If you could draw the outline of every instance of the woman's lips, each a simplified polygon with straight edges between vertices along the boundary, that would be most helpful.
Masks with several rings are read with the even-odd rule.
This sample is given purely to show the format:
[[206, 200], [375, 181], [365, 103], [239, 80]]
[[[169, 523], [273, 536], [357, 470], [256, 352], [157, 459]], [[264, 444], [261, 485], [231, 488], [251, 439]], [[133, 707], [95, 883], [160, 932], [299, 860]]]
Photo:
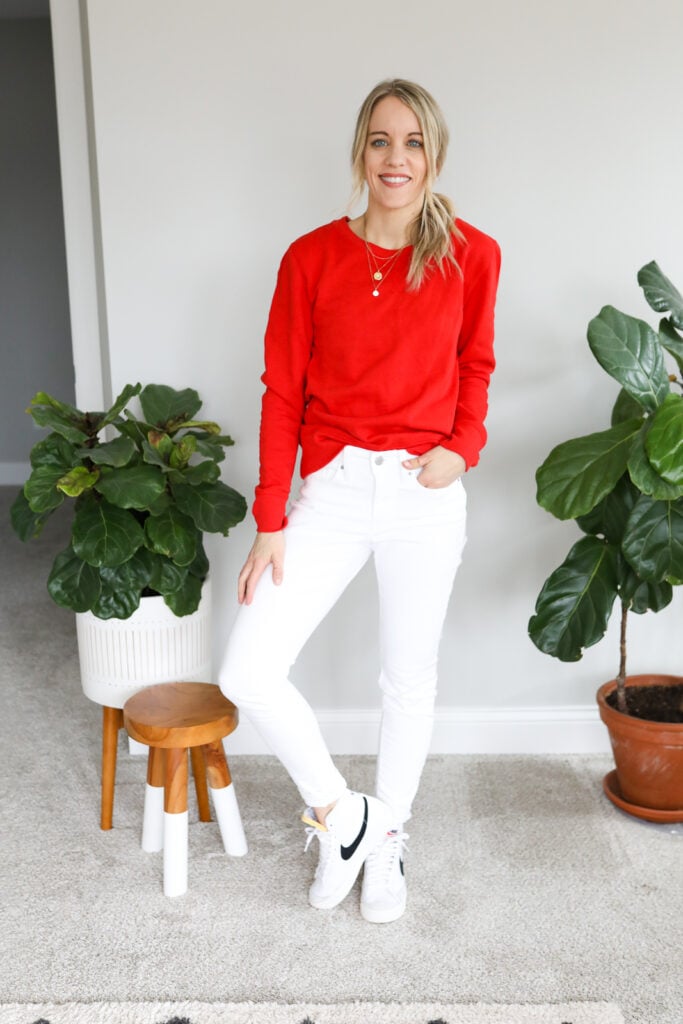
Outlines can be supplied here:
[[386, 186], [394, 188], [403, 186], [411, 180], [409, 176], [399, 175], [379, 175], [380, 179]]

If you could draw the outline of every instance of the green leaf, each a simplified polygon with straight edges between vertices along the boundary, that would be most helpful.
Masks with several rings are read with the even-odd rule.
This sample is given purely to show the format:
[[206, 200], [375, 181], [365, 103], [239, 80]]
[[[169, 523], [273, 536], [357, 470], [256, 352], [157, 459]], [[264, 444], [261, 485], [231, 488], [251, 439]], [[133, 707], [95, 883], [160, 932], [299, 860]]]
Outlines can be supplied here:
[[146, 552], [140, 551], [126, 562], [114, 568], [104, 568], [100, 569], [101, 583], [101, 593], [92, 610], [97, 617], [104, 619], [116, 618], [121, 619], [128, 619], [138, 607], [143, 589], [148, 586], [150, 578], [150, 568], [145, 557]]
[[156, 500], [165, 488], [165, 478], [158, 468], [142, 464], [117, 470], [105, 469], [96, 485], [96, 490], [104, 496], [109, 502], [122, 508], [145, 509]]
[[673, 484], [683, 487], [683, 397], [670, 393], [654, 415], [651, 427], [644, 442], [649, 460], [661, 477]]
[[632, 443], [642, 423], [640, 419], [620, 423], [607, 430], [567, 441], [554, 448], [536, 473], [538, 503], [559, 519], [573, 518], [587, 513], [612, 490], [625, 471]]
[[240, 522], [246, 514], [247, 508], [245, 498], [233, 489], [218, 480], [217, 483], [192, 485], [173, 483], [172, 489], [179, 508], [193, 519], [198, 529], [202, 531], [217, 532], [227, 536], [230, 528]]
[[618, 546], [621, 542], [628, 517], [636, 501], [638, 494], [628, 475], [624, 474], [619, 480], [613, 490], [608, 494], [589, 512], [585, 515], [577, 517], [577, 524], [585, 533], [598, 536], [602, 536], [611, 544]]
[[226, 454], [221, 444], [214, 441], [205, 439], [198, 439], [196, 450], [198, 454], [215, 462], [221, 462], [225, 459]]
[[137, 450], [133, 441], [126, 437], [120, 437], [108, 442], [103, 443], [93, 448], [83, 447], [79, 448], [77, 453], [80, 458], [88, 458], [93, 464], [120, 467], [127, 465]]
[[114, 425], [121, 434], [129, 438], [139, 447], [147, 440], [149, 432], [155, 429], [152, 425], [138, 420], [127, 410], [125, 410], [125, 419], [118, 418]]
[[220, 426], [213, 421], [208, 421], [188, 420], [188, 421], [177, 424], [176, 430], [194, 428], [208, 435], [220, 435]]
[[55, 603], [62, 607], [69, 608], [76, 612], [90, 611], [100, 595], [101, 584], [99, 571], [78, 557], [70, 545], [56, 557], [47, 582], [47, 589]]
[[21, 540], [25, 542], [39, 535], [45, 522], [51, 514], [52, 510], [42, 513], [35, 513], [30, 507], [22, 489], [18, 493], [10, 509], [10, 518], [14, 530]]
[[213, 483], [219, 479], [220, 473], [218, 465], [211, 459], [189, 467], [183, 471], [178, 482], [184, 482], [194, 485], [201, 483]]
[[43, 392], [37, 392], [27, 410], [32, 416], [37, 425], [49, 428], [73, 443], [80, 444], [89, 438], [85, 428], [85, 418], [83, 413], [71, 406], [60, 402]]
[[550, 576], [541, 590], [534, 615], [529, 622], [529, 634], [533, 642], [540, 650], [564, 661], [580, 660], [584, 649], [598, 642], [605, 633], [618, 587], [616, 549], [593, 537], [584, 537], [573, 546], [564, 562]]
[[105, 426], [113, 423], [118, 418], [132, 398], [139, 394], [141, 390], [141, 383], [134, 385], [126, 385], [115, 401], [113, 405], [104, 415], [100, 425], [100, 429]]
[[656, 471], [648, 459], [646, 448], [646, 438], [653, 422], [650, 418], [644, 423], [633, 445], [629, 459], [628, 466], [629, 474], [633, 483], [641, 492], [658, 500], [674, 500], [681, 495], [681, 488], [663, 479]]
[[169, 464], [174, 469], [183, 469], [188, 463], [190, 458], [195, 452], [197, 445], [197, 441], [195, 437], [191, 435], [187, 435], [174, 444], [170, 457]]
[[611, 419], [611, 425], [613, 426], [631, 419], [642, 417], [642, 406], [626, 391], [622, 388], [618, 395], [612, 410]]
[[183, 616], [191, 614], [197, 610], [201, 599], [202, 581], [196, 577], [188, 574], [184, 583], [181, 588], [171, 593], [164, 595], [164, 601], [176, 616]]
[[673, 587], [666, 581], [656, 583], [644, 581], [626, 564], [625, 570], [620, 589], [621, 598], [629, 605], [629, 609], [637, 614], [643, 614], [650, 610], [658, 613], [671, 602], [673, 595]]
[[147, 385], [140, 394], [140, 400], [144, 416], [147, 421], [158, 427], [164, 427], [171, 422], [180, 423], [191, 419], [200, 408], [202, 403], [197, 392], [193, 389], [189, 388], [179, 391], [165, 385]]
[[683, 340], [676, 330], [671, 321], [667, 319], [663, 319], [660, 323], [659, 328], [659, 336], [660, 342], [664, 349], [670, 353], [676, 361], [680, 370], [683, 370]]
[[162, 471], [167, 472], [169, 468], [168, 463], [155, 447], [146, 440], [142, 442], [142, 453], [144, 462], [148, 464], [160, 467]]
[[184, 583], [188, 573], [188, 569], [177, 565], [164, 555], [147, 552], [151, 563], [151, 573], [148, 586], [159, 594], [164, 595], [169, 594], [179, 589]]
[[673, 502], [665, 501], [656, 501], [645, 495], [641, 495], [633, 509], [628, 521], [622, 545], [623, 554], [636, 573], [645, 581], [660, 582], [670, 577], [683, 578], [683, 498]]
[[57, 508], [64, 500], [64, 494], [58, 490], [57, 485], [63, 474], [63, 468], [48, 465], [41, 465], [33, 470], [24, 487], [24, 493], [32, 511], [36, 513], [45, 513]]
[[97, 481], [99, 477], [99, 471], [90, 472], [85, 466], [77, 466], [64, 475], [57, 481], [57, 488], [69, 497], [77, 497], [87, 490], [91, 489]]
[[669, 392], [669, 382], [657, 333], [645, 322], [626, 315], [610, 306], [605, 306], [597, 316], [590, 321], [588, 329], [589, 346], [601, 366], [621, 384], [623, 388], [645, 408], [654, 411]]
[[202, 539], [199, 537], [197, 545], [197, 552], [194, 561], [189, 565], [188, 570], [191, 574], [198, 577], [203, 581], [207, 576], [209, 571], [209, 561], [206, 555]]
[[655, 260], [642, 267], [638, 274], [638, 282], [643, 290], [646, 300], [653, 310], [660, 313], [670, 311], [673, 323], [679, 328], [683, 328], [683, 297], [668, 278], [663, 273]]
[[85, 561], [94, 566], [116, 567], [131, 558], [144, 541], [144, 531], [132, 513], [102, 500], [98, 501], [90, 491], [81, 499], [75, 514], [72, 531], [72, 542], [76, 554]]
[[172, 503], [170, 495], [167, 491], [164, 491], [148, 506], [147, 511], [153, 516], [157, 516], [161, 515], [169, 509]]
[[167, 511], [156, 517], [150, 516], [145, 523], [145, 533], [148, 545], [154, 552], [170, 557], [178, 566], [187, 566], [194, 561], [196, 556], [198, 532], [192, 519], [172, 505]]
[[78, 455], [72, 444], [59, 434], [52, 433], [32, 447], [30, 455], [31, 467], [36, 468], [43, 466], [50, 466], [60, 469], [62, 473], [68, 471], [78, 459]]
[[166, 464], [167, 464], [174, 449], [174, 443], [170, 435], [163, 431], [151, 429], [148, 433], [147, 438], [148, 444], [162, 456]]

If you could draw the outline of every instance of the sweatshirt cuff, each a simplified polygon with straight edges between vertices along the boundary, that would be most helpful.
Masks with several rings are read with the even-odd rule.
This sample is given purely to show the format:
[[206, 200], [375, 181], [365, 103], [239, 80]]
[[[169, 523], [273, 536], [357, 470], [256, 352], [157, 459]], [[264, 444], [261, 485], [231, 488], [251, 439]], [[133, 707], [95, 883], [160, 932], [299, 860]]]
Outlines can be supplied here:
[[253, 516], [256, 521], [258, 532], [277, 532], [283, 529], [287, 525], [288, 519], [283, 505], [279, 499], [262, 496], [257, 496], [252, 507]]

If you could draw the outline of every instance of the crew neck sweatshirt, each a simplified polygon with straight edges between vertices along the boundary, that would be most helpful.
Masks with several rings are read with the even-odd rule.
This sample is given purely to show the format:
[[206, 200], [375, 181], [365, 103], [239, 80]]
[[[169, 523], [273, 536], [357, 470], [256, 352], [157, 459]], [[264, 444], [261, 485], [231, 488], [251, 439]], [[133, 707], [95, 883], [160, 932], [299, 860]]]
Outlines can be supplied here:
[[[352, 231], [347, 218], [340, 218], [293, 241], [281, 262], [265, 335], [265, 365], [260, 438], [260, 475], [253, 510], [259, 532], [279, 531], [286, 523], [286, 511], [299, 444], [302, 448], [301, 473], [304, 477], [327, 464], [346, 444], [375, 451], [405, 449], [419, 456], [439, 444], [462, 455], [468, 468], [476, 464], [486, 439], [487, 388], [495, 364], [493, 352], [494, 307], [500, 264], [500, 248], [492, 238], [461, 220], [455, 222], [464, 239], [453, 236], [454, 253], [459, 269], [448, 262], [430, 271], [419, 291], [408, 291], [406, 280], [412, 253], [411, 246], [401, 250], [384, 281], [374, 282], [365, 243]], [[379, 258], [391, 256], [391, 251], [371, 246]]]

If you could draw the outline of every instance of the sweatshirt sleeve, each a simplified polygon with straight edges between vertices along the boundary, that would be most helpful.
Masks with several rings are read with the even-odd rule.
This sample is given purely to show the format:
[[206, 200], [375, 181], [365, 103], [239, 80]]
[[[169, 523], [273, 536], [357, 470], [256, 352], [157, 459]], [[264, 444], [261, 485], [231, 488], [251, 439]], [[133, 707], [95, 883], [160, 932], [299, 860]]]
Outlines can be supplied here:
[[468, 469], [477, 464], [480, 452], [486, 442], [487, 436], [484, 423], [488, 407], [488, 384], [495, 365], [493, 350], [494, 328], [494, 309], [501, 259], [499, 246], [493, 239], [481, 234], [472, 250], [465, 249], [468, 256], [464, 270], [463, 320], [458, 342], [459, 388], [452, 434], [442, 442], [443, 446], [460, 454], [464, 459]]
[[305, 277], [290, 246], [281, 262], [265, 335], [265, 371], [261, 378], [265, 386], [262, 402], [260, 434], [260, 478], [255, 493], [253, 512], [259, 532], [279, 531], [286, 523], [285, 509], [289, 496], [299, 442], [300, 430], [304, 415], [306, 378], [312, 344], [312, 305]]

